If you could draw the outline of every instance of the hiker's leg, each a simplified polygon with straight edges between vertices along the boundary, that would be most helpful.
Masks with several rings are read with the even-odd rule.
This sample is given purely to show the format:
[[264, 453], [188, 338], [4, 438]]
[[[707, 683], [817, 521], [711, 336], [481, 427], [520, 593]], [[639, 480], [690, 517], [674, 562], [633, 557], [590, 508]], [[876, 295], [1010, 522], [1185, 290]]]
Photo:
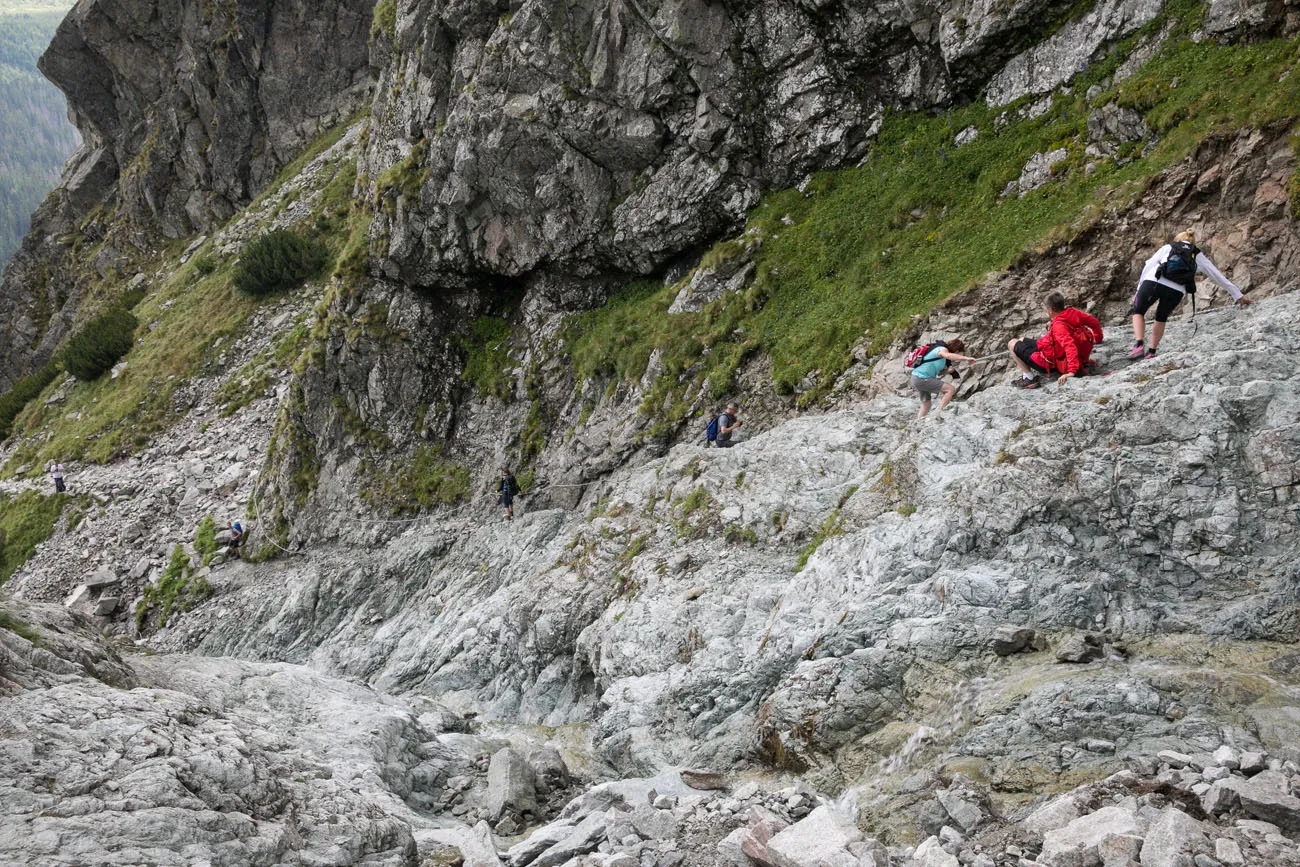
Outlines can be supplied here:
[[1184, 298], [1184, 293], [1162, 286], [1163, 290], [1155, 313], [1151, 339], [1148, 345], [1149, 350], [1153, 352], [1157, 349], [1165, 330], [1166, 322]]
[[952, 384], [944, 384], [941, 389], [942, 395], [940, 402], [939, 409], [941, 411], [950, 403], [955, 396], [957, 390]]
[[1145, 334], [1145, 320], [1142, 314], [1133, 313], [1132, 318], [1132, 323], [1135, 343], [1143, 343]]
[[923, 395], [921, 401], [921, 407], [916, 418], [923, 418], [928, 414], [931, 408], [931, 398], [927, 395]]
[[1010, 340], [1007, 345], [1008, 351], [1012, 359], [1023, 374], [1032, 376], [1032, 372], [1028, 366], [1019, 356], [1015, 350], [1017, 344], [1022, 338]]

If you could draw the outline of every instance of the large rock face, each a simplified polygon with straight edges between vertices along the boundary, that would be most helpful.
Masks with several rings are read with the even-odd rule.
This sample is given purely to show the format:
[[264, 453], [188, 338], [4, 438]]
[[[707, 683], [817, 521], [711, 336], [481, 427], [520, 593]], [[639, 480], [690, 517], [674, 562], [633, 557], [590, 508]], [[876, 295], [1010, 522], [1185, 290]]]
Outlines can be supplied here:
[[224, 222], [259, 193], [315, 137], [363, 108], [371, 83], [367, 44], [374, 0], [341, 0], [323, 4], [289, 0], [245, 0], [221, 4], [186, 0], [94, 0], [75, 5], [40, 62], [41, 71], [67, 94], [70, 114], [84, 142], [68, 164], [62, 183], [35, 214], [31, 233], [3, 272], [0, 294], [5, 323], [0, 329], [0, 389], [46, 361], [77, 320], [83, 300], [94, 286], [124, 280], [164, 241], [207, 230]]
[[[170, 640], [205, 653], [294, 659], [361, 677], [387, 691], [456, 696], [491, 716], [552, 725], [592, 719], [603, 757], [624, 769], [657, 767], [663, 761], [733, 762], [749, 756], [803, 769], [894, 720], [909, 707], [951, 704], [961, 681], [989, 673], [998, 627], [1016, 623], [1064, 638], [1077, 629], [1109, 634], [1111, 641], [1291, 640], [1300, 615], [1290, 592], [1294, 563], [1297, 367], [1287, 347], [1300, 339], [1300, 296], [1289, 294], [1172, 333], [1159, 359], [1043, 394], [996, 386], [937, 419], [913, 421], [914, 404], [886, 396], [856, 410], [790, 420], [726, 452], [682, 445], [639, 468], [621, 470], [586, 491], [580, 511], [541, 510], [511, 522], [449, 521], [413, 529], [389, 544], [378, 560], [344, 550], [297, 561], [270, 583], [239, 589], [189, 620]], [[958, 750], [1013, 778], [1022, 756], [1035, 756], [1049, 774], [1106, 762], [1202, 724], [1216, 705], [1176, 663], [1160, 678], [1119, 666], [1052, 665], [1047, 666], [995, 714], [966, 732]], [[1279, 737], [1292, 726], [1264, 701], [1243, 711]], [[1198, 720], [1165, 716], [1184, 688]]]
[[166, 0], [97, 0], [78, 4], [65, 19], [40, 64], [42, 71], [69, 96], [69, 111], [87, 143], [71, 166], [62, 193], [79, 212], [102, 200], [116, 182], [116, 199], [133, 220], [159, 228], [166, 237], [181, 237], [227, 219], [272, 179], [314, 136], [354, 114], [368, 88], [367, 42], [374, 0], [343, 0], [313, 5], [296, 0], [250, 0], [221, 4]]

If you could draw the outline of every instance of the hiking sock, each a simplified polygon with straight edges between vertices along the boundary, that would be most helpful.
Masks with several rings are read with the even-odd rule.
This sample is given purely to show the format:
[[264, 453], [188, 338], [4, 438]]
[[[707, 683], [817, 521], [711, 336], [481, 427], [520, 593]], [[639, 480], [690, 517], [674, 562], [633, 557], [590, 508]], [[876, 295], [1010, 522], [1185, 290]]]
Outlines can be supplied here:
[[1034, 373], [1022, 372], [1021, 377], [1024, 380], [1029, 381], [1035, 378]]

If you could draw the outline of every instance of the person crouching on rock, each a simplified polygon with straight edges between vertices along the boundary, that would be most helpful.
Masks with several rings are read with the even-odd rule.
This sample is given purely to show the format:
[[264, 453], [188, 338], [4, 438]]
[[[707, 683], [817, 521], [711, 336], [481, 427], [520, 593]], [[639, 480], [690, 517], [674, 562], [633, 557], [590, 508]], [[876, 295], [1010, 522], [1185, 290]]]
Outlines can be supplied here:
[[1008, 342], [1008, 351], [1023, 375], [1017, 384], [1022, 388], [1037, 388], [1041, 383], [1039, 373], [1058, 377], [1058, 384], [1064, 384], [1067, 379], [1085, 374], [1094, 344], [1102, 342], [1104, 336], [1099, 320], [1078, 308], [1067, 307], [1062, 293], [1053, 292], [1044, 299], [1044, 309], [1050, 320], [1047, 335], [1036, 340], [1022, 337]]
[[[1135, 344], [1128, 357], [1131, 361], [1153, 357], [1162, 338], [1168, 318], [1187, 294], [1196, 294], [1196, 275], [1202, 274], [1227, 291], [1241, 307], [1250, 303], [1241, 290], [1220, 272], [1204, 253], [1195, 246], [1195, 234], [1189, 229], [1177, 235], [1172, 243], [1163, 246], [1145, 263], [1131, 310]], [[1149, 345], [1145, 343], [1145, 315], [1152, 305], [1156, 307]]]
[[504, 508], [506, 520], [513, 520], [513, 499], [520, 491], [515, 477], [509, 468], [503, 468], [499, 487], [501, 504]]
[[[953, 339], [937, 345], [925, 353], [912, 369], [910, 381], [912, 388], [919, 394], [921, 405], [917, 418], [924, 418], [930, 412], [933, 394], [941, 394], [939, 409], [941, 411], [949, 404], [956, 394], [957, 388], [954, 384], [944, 382], [939, 378], [950, 365], [960, 361], [974, 363], [974, 358], [961, 354], [966, 347], [961, 339]], [[955, 369], [952, 374], [956, 379]]]

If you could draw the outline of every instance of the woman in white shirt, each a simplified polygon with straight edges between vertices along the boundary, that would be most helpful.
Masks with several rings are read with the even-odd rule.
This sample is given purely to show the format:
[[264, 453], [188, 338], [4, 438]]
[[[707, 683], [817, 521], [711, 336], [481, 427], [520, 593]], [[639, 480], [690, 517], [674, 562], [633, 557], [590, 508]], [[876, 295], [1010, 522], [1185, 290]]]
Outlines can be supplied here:
[[[1189, 290], [1194, 292], [1196, 275], [1203, 274], [1226, 291], [1242, 306], [1250, 303], [1238, 287], [1222, 274], [1203, 252], [1195, 247], [1195, 234], [1189, 229], [1176, 236], [1174, 243], [1162, 246], [1145, 264], [1131, 310], [1135, 344], [1127, 358], [1135, 360], [1154, 356], [1163, 335], [1168, 317], [1181, 302]], [[1149, 346], [1145, 343], [1145, 315], [1153, 303], [1156, 307]], [[1180, 267], [1188, 272], [1179, 279], [1180, 264], [1186, 262]], [[1190, 267], [1194, 261], [1194, 270]]]

